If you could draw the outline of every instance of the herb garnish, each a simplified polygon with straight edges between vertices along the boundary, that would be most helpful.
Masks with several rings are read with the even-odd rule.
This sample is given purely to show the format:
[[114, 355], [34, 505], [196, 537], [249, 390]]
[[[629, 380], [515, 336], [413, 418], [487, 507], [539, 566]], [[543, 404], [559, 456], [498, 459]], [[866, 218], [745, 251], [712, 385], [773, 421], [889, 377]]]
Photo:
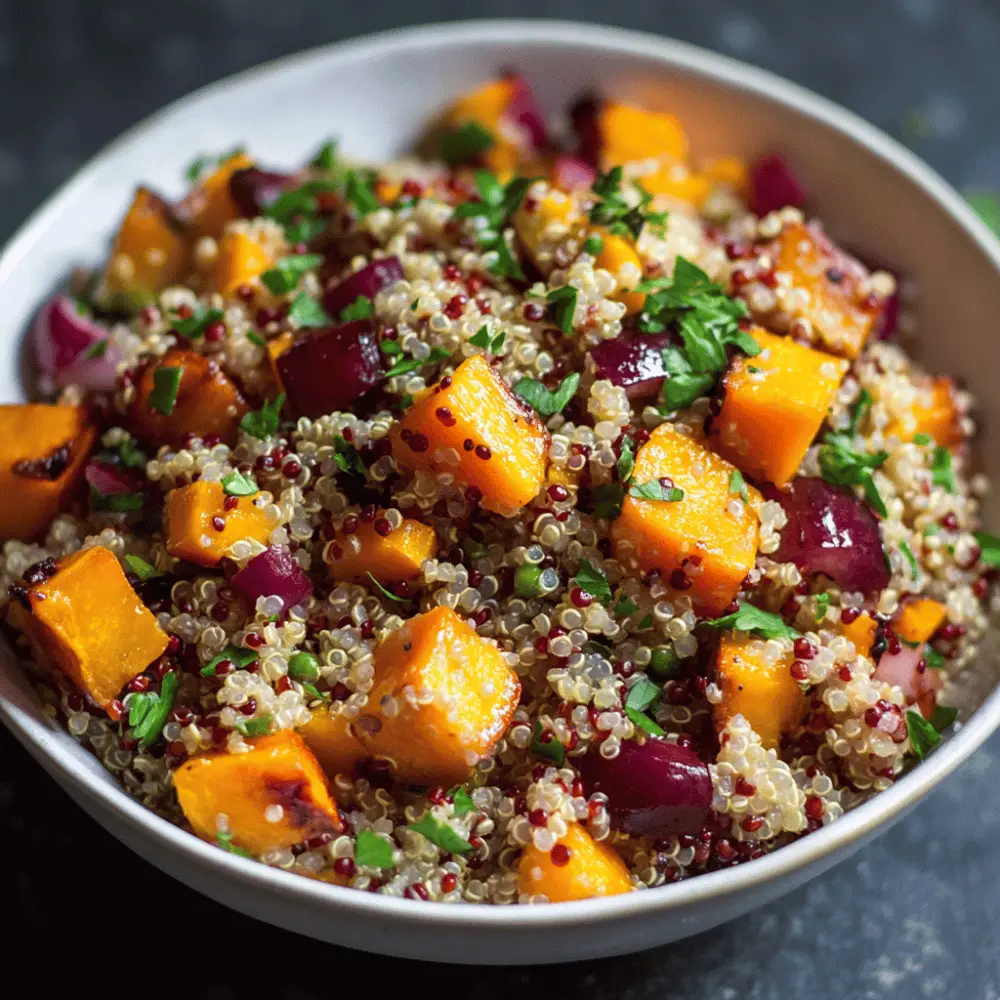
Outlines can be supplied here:
[[105, 354], [109, 345], [109, 338], [104, 338], [93, 343], [84, 351], [83, 355], [84, 359], [89, 360], [98, 359], [102, 358]]
[[281, 393], [273, 400], [266, 401], [260, 410], [247, 412], [242, 419], [240, 425], [241, 429], [252, 436], [263, 441], [277, 432], [280, 420], [280, 412], [285, 400], [285, 394]]
[[980, 531], [975, 533], [975, 537], [980, 550], [980, 561], [985, 565], [995, 567], [1000, 567], [1000, 537], [985, 531]]
[[443, 133], [439, 140], [439, 152], [442, 159], [452, 165], [471, 161], [494, 145], [493, 135], [474, 121], [469, 121], [456, 128]]
[[562, 411], [576, 393], [580, 380], [579, 373], [573, 372], [562, 380], [558, 388], [554, 391], [548, 390], [543, 383], [531, 378], [523, 378], [514, 387], [514, 392], [532, 406], [541, 417], [549, 417]]
[[565, 285], [547, 292], [546, 298], [555, 323], [565, 335], [572, 335], [574, 316], [578, 300], [578, 289], [570, 285]]
[[606, 606], [610, 603], [612, 592], [610, 585], [604, 573], [585, 559], [581, 559], [579, 569], [573, 583]]
[[[533, 753], [547, 758], [553, 761], [557, 767], [561, 767], [565, 759], [565, 747], [558, 739], [554, 733], [543, 730], [542, 723], [536, 720], [533, 730], [531, 742], [529, 748]], [[540, 738], [546, 733], [550, 736], [550, 740], [544, 741]]]
[[299, 292], [293, 300], [288, 312], [288, 318], [295, 322], [298, 328], [321, 328], [331, 325], [332, 321], [320, 302], [312, 298], [304, 292]]
[[919, 570], [917, 561], [909, 545], [905, 541], [899, 542], [899, 549], [908, 562], [913, 581], [919, 580]]
[[769, 639], [785, 638], [794, 639], [801, 634], [786, 623], [779, 615], [762, 610], [749, 603], [742, 603], [736, 612], [704, 623], [711, 627], [752, 633], [762, 638]]
[[185, 338], [191, 340], [197, 339], [204, 335], [206, 328], [210, 325], [223, 320], [223, 311], [216, 309], [205, 309], [199, 306], [195, 308], [191, 316], [185, 317], [175, 317], [171, 319], [172, 329]]
[[[375, 314], [374, 304], [371, 299], [363, 295], [359, 295], [352, 303], [342, 309], [339, 316], [340, 321], [344, 323], [373, 318]], [[395, 343], [395, 341], [387, 341], [391, 343]]]
[[933, 484], [942, 487], [950, 493], [955, 493], [957, 489], [952, 465], [952, 457], [950, 451], [941, 445], [934, 449], [931, 466], [932, 480]]
[[149, 396], [148, 401], [150, 407], [168, 417], [172, 415], [184, 370], [180, 365], [173, 367], [159, 367], [153, 371], [153, 389]]
[[299, 254], [285, 257], [277, 261], [274, 268], [266, 271], [261, 276], [262, 283], [275, 295], [282, 295], [293, 291], [298, 285], [304, 274], [322, 264], [324, 259], [321, 254]]
[[138, 739], [143, 748], [149, 747], [160, 737], [163, 727], [166, 723], [179, 686], [179, 679], [175, 671], [168, 671], [162, 679], [160, 692], [141, 692], [130, 695], [128, 699], [129, 725], [134, 739]]
[[638, 239], [646, 223], [661, 227], [666, 223], [667, 213], [649, 212], [648, 207], [654, 197], [637, 182], [633, 184], [639, 195], [638, 205], [630, 206], [621, 189], [623, 172], [621, 166], [614, 166], [606, 173], [599, 173], [593, 185], [593, 192], [601, 198], [590, 210], [589, 217], [591, 222], [605, 227], [610, 233], [627, 238]]
[[217, 832], [216, 841], [218, 846], [224, 850], [242, 857], [251, 858], [252, 854], [248, 851], [233, 842], [233, 836], [231, 832]]
[[200, 670], [201, 676], [215, 676], [217, 665], [225, 659], [235, 664], [240, 668], [244, 668], [258, 659], [258, 653], [254, 650], [229, 644], [218, 654], [211, 659]]
[[466, 854], [472, 850], [472, 845], [455, 831], [451, 826], [435, 817], [429, 810], [416, 821], [408, 824], [408, 829], [421, 834], [441, 849], [450, 853]]
[[854, 447], [852, 439], [844, 434], [828, 433], [820, 447], [818, 457], [822, 478], [833, 485], [861, 486], [869, 505], [884, 518], [889, 515], [872, 476], [872, 471], [882, 465], [888, 458], [888, 452], [882, 451], [873, 454], [857, 451]]
[[633, 614], [639, 610], [639, 605], [629, 598], [622, 598], [615, 604], [614, 613], [625, 616]]
[[650, 501], [678, 502], [684, 499], [684, 490], [674, 486], [666, 487], [658, 480], [651, 480], [644, 483], [628, 486], [628, 495], [634, 498]]
[[385, 374], [385, 378], [393, 378], [414, 371], [427, 365], [439, 363], [448, 359], [451, 354], [442, 348], [434, 347], [426, 359], [407, 358], [395, 363]]
[[235, 470], [222, 478], [221, 483], [224, 491], [228, 496], [241, 497], [251, 496], [259, 492], [259, 488], [251, 475]]
[[404, 599], [392, 593], [383, 586], [371, 572], [368, 572], [367, 575], [375, 586], [381, 593], [386, 598], [398, 603], [402, 603]]
[[137, 555], [131, 554], [127, 554], [124, 558], [126, 563], [132, 572], [136, 574], [142, 582], [164, 575], [151, 564]]
[[662, 689], [647, 678], [642, 677], [629, 688], [624, 708], [626, 716], [639, 728], [652, 735], [661, 736], [665, 735], [664, 730], [646, 713], [658, 703], [662, 696]]
[[235, 728], [239, 733], [245, 737], [255, 737], [267, 735], [270, 731], [272, 723], [272, 717], [270, 713], [267, 713], [251, 719], [241, 719], [237, 721]]
[[380, 869], [390, 868], [394, 866], [394, 853], [393, 846], [374, 831], [364, 829], [358, 832], [355, 843], [354, 858], [356, 865]]
[[480, 249], [497, 253], [497, 261], [489, 268], [496, 276], [523, 279], [524, 275], [519, 264], [512, 254], [503, 234], [504, 224], [520, 205], [529, 187], [534, 182], [534, 178], [514, 178], [504, 186], [490, 171], [480, 170], [475, 173], [475, 184], [480, 197], [480, 201], [467, 201], [457, 206], [454, 215], [458, 219], [480, 218], [485, 221], [485, 227], [475, 230]]
[[453, 811], [456, 816], [462, 816], [468, 813], [476, 810], [476, 806], [472, 798], [466, 790], [461, 786], [457, 786], [448, 793], [453, 799]]
[[928, 753], [939, 745], [941, 741], [941, 737], [937, 729], [918, 712], [911, 709], [906, 711], [905, 718], [912, 751], [918, 759], [923, 759]]
[[483, 348], [493, 355], [498, 355], [500, 352], [504, 343], [506, 334], [502, 331], [491, 339], [487, 325], [483, 325], [469, 340], [469, 343], [474, 346]]

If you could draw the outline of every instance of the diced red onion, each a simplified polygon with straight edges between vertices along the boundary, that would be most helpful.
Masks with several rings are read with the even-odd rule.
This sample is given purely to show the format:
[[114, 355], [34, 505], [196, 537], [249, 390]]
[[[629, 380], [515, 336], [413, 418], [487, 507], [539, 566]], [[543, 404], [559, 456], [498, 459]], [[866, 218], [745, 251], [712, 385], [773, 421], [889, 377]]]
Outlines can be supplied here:
[[578, 157], [565, 155], [560, 155], [554, 162], [552, 170], [553, 183], [562, 190], [568, 192], [573, 190], [590, 188], [596, 179], [597, 173], [593, 165]]
[[[117, 380], [116, 370], [121, 358], [120, 350], [110, 339], [110, 330], [79, 312], [75, 300], [64, 294], [57, 294], [45, 304], [37, 316], [32, 332], [32, 340], [39, 369], [59, 387], [76, 384], [88, 390], [107, 391], [115, 388]], [[100, 356], [86, 357], [87, 353], [97, 344], [104, 341], [108, 342]]]
[[767, 485], [764, 491], [767, 498], [780, 502], [788, 516], [788, 522], [781, 532], [781, 544], [772, 557], [779, 562], [793, 562], [805, 574], [822, 573], [834, 580], [845, 591], [871, 593], [879, 592], [889, 584], [890, 573], [877, 521], [867, 506], [848, 489], [832, 485], [817, 477], [800, 477], [793, 480], [788, 491], [780, 491]]
[[785, 159], [780, 155], [772, 155], [759, 159], [750, 166], [750, 200], [752, 211], [761, 216], [788, 206], [802, 208], [806, 199], [806, 193]]
[[530, 85], [524, 77], [519, 74], [513, 74], [508, 78], [514, 86], [513, 94], [504, 113], [503, 117], [521, 126], [531, 137], [533, 148], [538, 149], [548, 146], [548, 137], [543, 114]]
[[87, 462], [84, 472], [85, 479], [94, 490], [102, 496], [106, 496], [125, 493], [134, 493], [142, 491], [145, 484], [145, 477], [136, 471], [125, 469], [96, 459], [92, 459]]
[[655, 397], [661, 390], [666, 373], [663, 361], [663, 349], [674, 341], [670, 334], [644, 334], [625, 331], [616, 338], [603, 341], [590, 350], [590, 355], [595, 365], [596, 379], [606, 379], [616, 386], [624, 388], [629, 398], [634, 400]]
[[573, 129], [578, 138], [581, 157], [586, 161], [592, 163], [597, 163], [600, 151], [601, 140], [598, 122], [599, 104], [596, 99], [588, 97], [580, 100], [572, 108], [570, 113]]
[[649, 739], [642, 745], [630, 740], [622, 741], [618, 755], [612, 759], [603, 758], [599, 753], [589, 753], [580, 760], [580, 768], [587, 794], [601, 792], [608, 796], [608, 808], [614, 824], [627, 833], [640, 836], [663, 836], [698, 833], [705, 824], [712, 802], [712, 784], [707, 765], [691, 750], [665, 740]]
[[374, 260], [326, 291], [323, 299], [324, 307], [331, 316], [336, 318], [342, 310], [353, 303], [361, 296], [374, 300], [378, 292], [393, 285], [404, 278], [402, 267], [398, 257], [391, 256]]
[[230, 195], [244, 217], [252, 218], [259, 215], [286, 190], [290, 189], [295, 183], [295, 178], [291, 175], [249, 167], [233, 172], [229, 180], [229, 189]]
[[277, 365], [290, 408], [296, 416], [316, 417], [336, 411], [349, 410], [357, 399], [383, 381], [385, 373], [374, 324], [365, 319], [306, 336], [277, 359]]
[[254, 608], [259, 597], [277, 596], [281, 598], [285, 610], [304, 603], [313, 592], [312, 582], [290, 551], [282, 546], [271, 546], [262, 553], [254, 557], [232, 577], [230, 584], [246, 601], [249, 607]]

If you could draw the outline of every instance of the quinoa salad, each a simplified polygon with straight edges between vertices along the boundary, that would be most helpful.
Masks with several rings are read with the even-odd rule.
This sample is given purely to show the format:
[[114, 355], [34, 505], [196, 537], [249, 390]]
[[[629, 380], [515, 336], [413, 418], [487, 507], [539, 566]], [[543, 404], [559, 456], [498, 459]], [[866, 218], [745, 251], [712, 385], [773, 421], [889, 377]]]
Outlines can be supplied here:
[[955, 722], [953, 688], [989, 629], [1000, 540], [982, 529], [971, 398], [949, 376], [925, 373], [900, 345], [913, 335], [902, 278], [833, 243], [814, 214], [807, 184], [782, 156], [705, 158], [691, 148], [679, 117], [598, 97], [583, 97], [560, 122], [545, 121], [527, 79], [505, 73], [442, 108], [412, 158], [366, 164], [327, 141], [299, 171], [277, 172], [242, 148], [195, 160], [179, 202], [139, 187], [101, 268], [79, 273], [43, 307], [31, 332], [40, 401], [0, 406], [0, 614], [52, 720], [95, 754], [131, 797], [220, 849], [328, 883], [415, 900], [501, 904], [558, 902], [653, 888], [753, 860], [833, 822], [916, 767]]

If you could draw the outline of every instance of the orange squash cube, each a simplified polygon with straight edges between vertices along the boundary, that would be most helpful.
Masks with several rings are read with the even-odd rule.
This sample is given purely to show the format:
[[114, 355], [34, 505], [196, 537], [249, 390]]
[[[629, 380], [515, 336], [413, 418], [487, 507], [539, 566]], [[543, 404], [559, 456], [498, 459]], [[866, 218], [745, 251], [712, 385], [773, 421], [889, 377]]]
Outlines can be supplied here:
[[551, 187], [539, 196], [531, 196], [524, 199], [512, 218], [513, 228], [524, 251], [542, 274], [548, 275], [555, 266], [554, 251], [566, 238], [572, 235], [581, 243], [586, 239], [589, 224], [574, 196]]
[[509, 516], [533, 500], [544, 483], [550, 436], [532, 409], [511, 391], [480, 353], [464, 361], [451, 376], [420, 394], [391, 431], [392, 454], [399, 466], [431, 473], [451, 472], [461, 484], [478, 488], [482, 494], [481, 506], [490, 511]]
[[686, 162], [689, 148], [688, 139], [677, 117], [668, 113], [652, 111], [611, 101], [604, 101], [599, 109], [597, 123], [600, 140], [600, 159], [603, 169], [638, 161], [665, 158], [678, 163]]
[[931, 638], [945, 620], [947, 610], [944, 604], [932, 599], [923, 597], [910, 597], [903, 601], [893, 619], [892, 628], [898, 637], [905, 642], [913, 644], [923, 643]]
[[229, 184], [234, 173], [253, 167], [254, 160], [245, 153], [239, 152], [227, 158], [199, 182], [184, 200], [184, 207], [198, 237], [218, 238], [222, 233], [226, 224], [240, 217], [242, 213], [230, 194]]
[[[413, 518], [404, 518], [400, 526], [384, 536], [375, 531], [374, 523], [360, 523], [351, 535], [340, 534], [326, 547], [324, 555], [335, 581], [368, 582], [370, 572], [382, 585], [419, 578], [423, 561], [433, 556], [437, 548], [437, 538], [434, 529]], [[384, 517], [384, 512], [380, 510], [376, 519]]]
[[10, 603], [10, 621], [28, 637], [42, 662], [56, 667], [96, 704], [106, 709], [131, 679], [142, 672], [165, 651], [169, 638], [131, 587], [115, 555], [104, 547], [92, 547], [78, 552], [58, 562], [55, 573], [42, 583], [25, 585], [25, 596]]
[[531, 137], [522, 137], [514, 127], [517, 121], [507, 114], [518, 97], [519, 89], [528, 85], [514, 73], [490, 81], [462, 96], [451, 105], [444, 115], [445, 129], [455, 129], [472, 122], [489, 134], [493, 141], [477, 158], [485, 167], [502, 178], [516, 170], [520, 162], [531, 150]]
[[787, 297], [782, 301], [789, 316], [808, 320], [821, 348], [848, 359], [856, 359], [872, 332], [881, 307], [879, 303], [869, 300], [865, 286], [869, 273], [860, 263], [835, 246], [818, 227], [795, 224], [785, 227], [776, 244], [771, 248], [779, 278], [784, 275], [789, 282], [789, 288], [804, 294], [803, 303], [790, 305]]
[[[605, 269], [617, 278], [621, 267], [628, 263], [635, 267], [641, 280], [642, 264], [633, 242], [622, 237], [601, 230], [597, 232], [602, 237], [602, 248], [596, 259], [596, 266]], [[633, 315], [641, 312], [645, 302], [645, 294], [624, 288], [619, 288], [612, 296], [615, 300], [624, 303], [626, 307], [626, 315]]]
[[204, 840], [216, 841], [219, 831], [219, 816], [223, 814], [233, 843], [254, 854], [293, 846], [320, 835], [340, 833], [344, 827], [330, 795], [322, 769], [299, 734], [284, 729], [276, 734], [247, 741], [252, 748], [247, 753], [208, 753], [191, 758], [174, 771], [173, 780], [180, 805], [194, 832]]
[[822, 425], [848, 366], [847, 361], [754, 327], [751, 334], [763, 351], [752, 357], [741, 354], [735, 357], [723, 381], [724, 400], [721, 411], [712, 421], [712, 442], [717, 451], [749, 476], [766, 479], [781, 487], [793, 478]]
[[212, 289], [225, 297], [231, 297], [242, 285], [253, 285], [259, 282], [260, 274], [272, 268], [275, 262], [272, 254], [247, 232], [228, 232], [221, 238], [212, 279]]
[[791, 653], [770, 664], [763, 656], [764, 642], [745, 634], [728, 632], [721, 635], [716, 661], [716, 679], [722, 691], [723, 701], [714, 707], [714, 719], [717, 731], [721, 731], [734, 715], [741, 714], [759, 736], [764, 749], [778, 748], [782, 735], [794, 729], [802, 719], [806, 706], [806, 699], [798, 683], [791, 675], [790, 668], [794, 658]]
[[311, 720], [297, 730], [326, 773], [331, 778], [338, 774], [351, 774], [357, 765], [371, 756], [355, 736], [349, 722], [340, 714], [333, 714], [323, 708], [313, 708]]
[[[247, 413], [248, 407], [241, 393], [215, 360], [191, 350], [173, 348], [157, 360], [151, 361], [141, 370], [136, 383], [136, 393], [130, 410], [131, 428], [140, 439], [155, 447], [166, 445], [176, 448], [182, 448], [189, 433], [202, 438], [215, 435], [225, 444], [234, 445], [238, 437], [240, 420]], [[181, 367], [182, 373], [172, 412], [169, 416], [150, 407], [149, 400], [153, 390], [156, 369]]]
[[374, 653], [375, 681], [365, 710], [354, 725], [354, 732], [370, 754], [391, 760], [396, 778], [409, 783], [450, 785], [463, 781], [479, 760], [488, 755], [507, 728], [520, 697], [521, 683], [494, 643], [483, 638], [450, 608], [440, 606], [413, 618], [383, 640]]
[[729, 463], [666, 423], [654, 430], [647, 443], [638, 450], [633, 473], [633, 488], [666, 478], [685, 493], [682, 500], [674, 502], [626, 496], [619, 516], [610, 527], [617, 559], [629, 570], [660, 571], [661, 579], [680, 594], [689, 594], [697, 614], [720, 616], [736, 596], [745, 577], [754, 564], [758, 540], [758, 513], [761, 501], [760, 493], [749, 485], [745, 502], [731, 490], [731, 478], [735, 470]]
[[595, 841], [580, 823], [571, 823], [566, 834], [559, 842], [562, 851], [569, 851], [569, 858], [565, 864], [554, 864], [551, 852], [543, 852], [531, 844], [524, 849], [518, 867], [518, 890], [525, 895], [544, 895], [551, 903], [564, 902], [625, 893], [634, 890], [627, 866], [611, 845]]
[[188, 263], [189, 249], [186, 235], [166, 202], [147, 188], [140, 186], [116, 236], [98, 294], [103, 300], [133, 308], [149, 301], [159, 292], [180, 280]]
[[248, 497], [230, 497], [228, 506], [222, 485], [218, 482], [200, 480], [189, 485], [171, 490], [165, 498], [165, 532], [166, 548], [171, 555], [207, 567], [216, 566], [235, 542], [250, 539], [266, 545], [274, 525], [262, 508], [264, 502], [259, 495]]
[[853, 643], [858, 654], [868, 657], [876, 639], [878, 628], [878, 622], [865, 610], [859, 614], [852, 622], [846, 624], [842, 622], [839, 626], [840, 632]]
[[82, 480], [84, 467], [96, 436], [96, 429], [88, 422], [86, 410], [81, 407], [38, 404], [8, 404], [0, 407], [0, 540], [16, 539], [30, 541], [42, 536], [55, 516], [63, 509]]
[[918, 396], [908, 413], [894, 421], [887, 429], [887, 434], [894, 434], [904, 441], [912, 441], [916, 435], [925, 434], [932, 438], [936, 444], [948, 448], [956, 448], [966, 440], [962, 427], [962, 414], [958, 406], [957, 389], [953, 380], [945, 376], [920, 381]]

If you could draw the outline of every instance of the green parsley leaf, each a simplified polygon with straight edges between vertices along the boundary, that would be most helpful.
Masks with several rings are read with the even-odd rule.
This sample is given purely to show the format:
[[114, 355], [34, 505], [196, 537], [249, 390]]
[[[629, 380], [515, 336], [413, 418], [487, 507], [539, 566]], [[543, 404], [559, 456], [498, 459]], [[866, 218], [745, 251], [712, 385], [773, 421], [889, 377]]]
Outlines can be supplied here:
[[439, 140], [439, 152], [442, 159], [449, 164], [459, 164], [471, 161], [494, 145], [493, 135], [474, 121], [469, 121], [456, 128], [443, 133]]
[[335, 140], [329, 140], [323, 144], [314, 156], [310, 165], [315, 168], [328, 171], [333, 170], [337, 163], [337, 144]]
[[[341, 310], [339, 318], [342, 323], [347, 323], [359, 320], [369, 319], [374, 317], [375, 313], [374, 305], [371, 299], [360, 294], [352, 303]], [[393, 341], [386, 341], [392, 343], [396, 343]]]
[[970, 206], [995, 235], [1000, 236], [1000, 199], [994, 192], [983, 190], [981, 191], [973, 191], [966, 193], [966, 198]]
[[565, 747], [557, 738], [554, 733], [546, 731], [550, 739], [542, 742], [543, 728], [540, 722], [536, 721], [533, 730], [532, 740], [529, 749], [535, 754], [552, 760], [557, 767], [561, 767], [565, 760]]
[[620, 516], [625, 493], [625, 486], [621, 483], [607, 483], [592, 488], [588, 494], [588, 500], [593, 506], [593, 513], [595, 517], [613, 520]]
[[872, 454], [861, 452], [854, 449], [851, 439], [843, 435], [830, 433], [826, 436], [819, 450], [819, 461], [821, 473], [824, 480], [835, 485], [861, 486], [869, 505], [884, 518], [888, 513], [872, 476], [872, 470], [882, 465], [888, 459], [888, 453], [884, 451]]
[[201, 676], [215, 676], [217, 665], [224, 660], [228, 660], [243, 669], [258, 659], [258, 653], [254, 650], [229, 644], [218, 654], [211, 659], [200, 670]]
[[815, 613], [817, 621], [822, 622], [825, 618], [831, 602], [831, 598], [828, 592], [823, 592], [814, 595], [815, 605]]
[[919, 433], [913, 436], [913, 443], [923, 446], [928, 446], [934, 443], [931, 435], [924, 433]]
[[426, 359], [407, 358], [398, 362], [389, 369], [385, 375], [387, 379], [412, 372], [427, 365], [440, 363], [450, 358], [450, 354], [442, 348], [434, 347]]
[[788, 638], [793, 639], [799, 636], [799, 632], [784, 622], [780, 615], [762, 610], [749, 603], [742, 603], [736, 612], [704, 623], [711, 627], [752, 633], [764, 639]]
[[367, 472], [367, 467], [362, 460], [356, 448], [340, 435], [334, 439], [334, 460], [340, 470], [352, 475], [366, 476]]
[[945, 665], [945, 659], [943, 655], [927, 643], [924, 652], [924, 659], [928, 667], [934, 669], [943, 669]]
[[522, 279], [523, 273], [519, 264], [512, 254], [502, 232], [506, 222], [519, 206], [534, 178], [514, 178], [504, 186], [489, 171], [479, 170], [475, 176], [475, 183], [480, 196], [480, 201], [466, 201], [455, 208], [455, 217], [461, 219], [480, 217], [486, 221], [486, 227], [477, 230], [476, 235], [480, 249], [495, 252], [498, 259], [491, 267], [491, 271], [498, 276]]
[[640, 675], [639, 680], [630, 687], [626, 698], [625, 707], [634, 709], [643, 713], [660, 700], [662, 693], [662, 688], [645, 677]]
[[900, 550], [908, 562], [913, 580], [915, 581], [919, 579], [919, 570], [917, 561], [909, 545], [903, 540], [899, 545]]
[[729, 493], [745, 500], [747, 499], [747, 488], [745, 480], [741, 472], [734, 469], [729, 478]]
[[384, 337], [379, 344], [382, 353], [388, 357], [398, 356], [403, 354], [403, 350], [397, 341], [388, 337]]
[[252, 436], [260, 440], [264, 440], [276, 433], [280, 422], [280, 412], [285, 400], [285, 394], [281, 393], [273, 400], [266, 401], [260, 410], [247, 412], [242, 419], [240, 425], [241, 429]]
[[98, 359], [102, 358], [105, 354], [109, 345], [109, 338], [105, 338], [94, 342], [83, 352], [83, 358], [87, 360]]
[[156, 368], [153, 373], [153, 389], [149, 396], [149, 406], [153, 409], [168, 417], [172, 414], [183, 375], [184, 370], [182, 366]]
[[640, 609], [638, 604], [629, 598], [621, 598], [616, 604], [614, 608], [614, 612], [619, 615], [627, 616], [635, 613]]
[[331, 325], [332, 321], [320, 302], [310, 297], [304, 292], [299, 292], [292, 302], [288, 312], [288, 317], [300, 328], [321, 328]]
[[644, 483], [631, 485], [628, 490], [629, 496], [639, 499], [650, 501], [678, 502], [684, 499], [684, 491], [677, 487], [666, 487], [658, 480], [651, 480]]
[[919, 712], [912, 710], [907, 710], [905, 716], [912, 752], [918, 759], [922, 759], [932, 750], [940, 744], [941, 738], [938, 732]]
[[371, 178], [367, 179], [358, 172], [351, 170], [346, 175], [345, 198], [354, 208], [358, 215], [363, 217], [377, 210], [379, 206], [371, 185]]
[[578, 572], [573, 581], [576, 585], [606, 606], [610, 603], [612, 595], [610, 584], [602, 571], [595, 567], [587, 559], [581, 559]]
[[933, 485], [939, 486], [954, 494], [957, 489], [952, 464], [952, 457], [950, 451], [941, 445], [934, 449], [931, 467]]
[[382, 585], [374, 576], [370, 571], [367, 575], [375, 586], [381, 593], [386, 598], [398, 603], [402, 603], [404, 599], [393, 594]]
[[625, 434], [622, 439], [620, 454], [617, 464], [617, 469], [619, 480], [623, 484], [628, 482], [632, 475], [635, 463], [635, 459], [632, 438]]
[[635, 726], [649, 734], [661, 737], [665, 735], [665, 731], [654, 720], [644, 713], [632, 708], [626, 706], [624, 710], [627, 717], [632, 721]]
[[437, 819], [431, 812], [427, 811], [416, 821], [408, 824], [408, 829], [421, 834], [441, 849], [447, 852], [455, 854], [464, 854], [472, 851], [472, 845], [455, 831], [450, 825]]
[[251, 719], [241, 719], [237, 721], [235, 728], [242, 735], [246, 737], [255, 737], [267, 735], [271, 731], [272, 719], [270, 713], [265, 714]]
[[599, 174], [593, 185], [593, 192], [601, 198], [590, 210], [589, 217], [592, 222], [605, 227], [613, 234], [634, 240], [638, 238], [645, 224], [660, 226], [666, 223], [667, 213], [651, 213], [648, 208], [653, 196], [637, 182], [634, 186], [639, 195], [638, 205], [630, 205], [621, 188], [623, 175], [622, 166], [614, 166], [607, 173]]
[[190, 340], [197, 339], [204, 335], [206, 328], [210, 325], [223, 320], [223, 311], [216, 309], [204, 309], [198, 306], [190, 317], [176, 317], [172, 319], [172, 329], [185, 338]]
[[124, 467], [131, 469], [145, 469], [148, 459], [146, 455], [138, 446], [134, 438], [128, 436], [119, 444], [119, 455], [121, 463]]
[[581, 380], [579, 373], [573, 372], [562, 380], [558, 389], [553, 392], [547, 389], [543, 383], [531, 378], [523, 378], [514, 387], [514, 392], [534, 408], [539, 415], [548, 417], [561, 412], [574, 396]]
[[595, 257], [599, 256], [603, 248], [603, 240], [598, 234], [591, 234], [585, 241], [583, 245], [583, 251], [591, 256]]
[[453, 802], [453, 808], [455, 816], [463, 816], [470, 812], [476, 811], [477, 808], [470, 794], [462, 786], [458, 786], [450, 792]]
[[848, 433], [852, 436], [856, 434], [864, 418], [870, 410], [873, 403], [873, 399], [870, 393], [867, 389], [862, 389], [857, 403], [852, 413]]
[[220, 832], [217, 833], [216, 840], [218, 846], [224, 850], [242, 857], [252, 858], [252, 854], [248, 851], [233, 842], [233, 835], [228, 832]]
[[939, 733], [941, 733], [953, 724], [958, 714], [958, 709], [952, 706], [939, 705], [935, 705], [929, 720], [932, 727]]
[[490, 341], [488, 326], [484, 325], [470, 338], [469, 343], [474, 346], [486, 349], [489, 345]]
[[247, 330], [245, 335], [248, 340], [256, 346], [262, 348], [266, 348], [267, 344], [267, 340], [260, 334], [253, 330]]
[[652, 615], [648, 614], [639, 622], [638, 629], [640, 631], [645, 631], [652, 627], [653, 623]]
[[980, 560], [984, 565], [1000, 568], [1000, 537], [985, 531], [980, 531], [975, 533], [975, 537], [980, 550]]
[[204, 155], [200, 155], [193, 160], [184, 170], [184, 176], [187, 181], [193, 184], [198, 181], [201, 175], [208, 167], [212, 162], [212, 157]]
[[137, 555], [131, 554], [127, 554], [124, 558], [126, 563], [131, 570], [138, 576], [141, 581], [146, 581], [164, 575], [152, 565]]
[[242, 497], [251, 496], [259, 492], [259, 488], [251, 475], [245, 475], [235, 470], [222, 478], [221, 482], [224, 491], [228, 496]]
[[138, 739], [143, 749], [151, 746], [160, 736], [174, 702], [179, 685], [179, 678], [175, 671], [169, 671], [163, 676], [160, 693], [144, 692], [139, 695], [132, 695], [129, 699], [129, 725], [132, 731], [133, 738]]
[[364, 829], [358, 832], [355, 843], [354, 860], [357, 865], [380, 869], [394, 868], [394, 848], [385, 838], [370, 830]]
[[292, 291], [297, 287], [303, 275], [321, 265], [324, 259], [321, 254], [298, 254], [285, 257], [277, 261], [274, 268], [264, 272], [261, 276], [261, 280], [268, 289], [275, 295], [282, 295]]
[[106, 510], [118, 513], [134, 512], [142, 509], [145, 505], [147, 498], [146, 493], [142, 492], [112, 494], [103, 496], [91, 489], [91, 507], [96, 510]]
[[467, 536], [463, 539], [462, 546], [468, 557], [473, 560], [478, 560], [484, 558], [489, 554], [487, 548], [480, 542], [470, 536]]
[[332, 697], [330, 692], [321, 692], [316, 686], [310, 682], [300, 682], [306, 694], [317, 700], [324, 701], [329, 701]]
[[573, 286], [567, 285], [548, 291], [546, 298], [555, 323], [564, 334], [571, 335], [573, 331], [573, 321], [578, 299], [578, 289]]

